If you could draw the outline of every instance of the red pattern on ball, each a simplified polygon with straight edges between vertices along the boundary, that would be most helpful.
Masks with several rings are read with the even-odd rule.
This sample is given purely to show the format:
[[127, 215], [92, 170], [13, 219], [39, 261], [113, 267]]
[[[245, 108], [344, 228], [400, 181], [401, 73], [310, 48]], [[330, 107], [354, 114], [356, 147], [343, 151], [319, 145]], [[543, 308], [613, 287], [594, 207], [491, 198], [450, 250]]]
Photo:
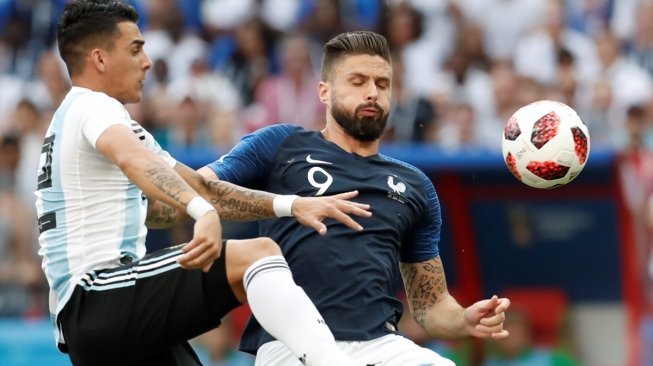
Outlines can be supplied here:
[[521, 180], [521, 176], [518, 170], [516, 165], [516, 161], [514, 157], [511, 153], [508, 153], [505, 160], [508, 167], [510, 171], [517, 179]]
[[509, 119], [504, 129], [504, 135], [505, 139], [512, 141], [514, 141], [521, 135], [521, 131], [516, 119], [514, 116]]
[[562, 178], [569, 172], [570, 167], [561, 165], [555, 162], [551, 161], [532, 161], [527, 165], [527, 169], [537, 176], [543, 179], [548, 180], [553, 180], [557, 179]]
[[543, 146], [554, 137], [558, 134], [558, 128], [560, 124], [560, 116], [553, 111], [548, 113], [539, 119], [534, 123], [532, 132], [531, 137], [531, 142], [539, 149]]
[[574, 139], [575, 151], [578, 158], [580, 164], [584, 164], [587, 159], [588, 147], [587, 137], [579, 127], [572, 127], [571, 130]]

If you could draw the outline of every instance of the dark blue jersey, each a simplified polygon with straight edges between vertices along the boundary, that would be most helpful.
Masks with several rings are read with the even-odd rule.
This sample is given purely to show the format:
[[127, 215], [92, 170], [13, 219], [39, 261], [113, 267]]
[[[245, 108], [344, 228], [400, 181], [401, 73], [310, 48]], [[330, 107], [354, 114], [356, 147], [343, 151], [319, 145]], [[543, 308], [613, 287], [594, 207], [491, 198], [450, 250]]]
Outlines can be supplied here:
[[[321, 133], [304, 130], [300, 127], [288, 125], [273, 125], [247, 136], [234, 149], [217, 161], [209, 165], [220, 179], [244, 186], [281, 194], [296, 194], [302, 196], [330, 195], [355, 190], [360, 191], [356, 201], [370, 204], [373, 215], [369, 218], [354, 217], [365, 229], [361, 232], [357, 232], [332, 219], [325, 220], [328, 230], [327, 236], [321, 236], [312, 229], [301, 225], [294, 217], [262, 221], [260, 225], [260, 235], [270, 237], [279, 243], [292, 271], [297, 284], [302, 287], [314, 303], [338, 340], [368, 340], [394, 332], [402, 313], [402, 303], [396, 298], [397, 284], [401, 283], [399, 271], [399, 261], [412, 263], [432, 259], [438, 255], [441, 221], [440, 206], [432, 183], [421, 171], [410, 165], [380, 154], [364, 157], [349, 153], [325, 139]], [[241, 350], [255, 354], [259, 346], [272, 339], [252, 317], [241, 339]]]

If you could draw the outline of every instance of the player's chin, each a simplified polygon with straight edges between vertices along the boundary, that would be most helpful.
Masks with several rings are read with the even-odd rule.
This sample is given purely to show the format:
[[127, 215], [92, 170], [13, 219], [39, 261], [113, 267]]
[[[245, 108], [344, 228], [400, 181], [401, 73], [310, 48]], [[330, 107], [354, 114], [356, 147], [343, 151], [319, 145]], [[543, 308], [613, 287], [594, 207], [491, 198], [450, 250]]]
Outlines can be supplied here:
[[139, 90], [132, 93], [130, 94], [125, 103], [126, 104], [138, 103], [139, 102], [142, 100], [142, 92], [143, 91]]

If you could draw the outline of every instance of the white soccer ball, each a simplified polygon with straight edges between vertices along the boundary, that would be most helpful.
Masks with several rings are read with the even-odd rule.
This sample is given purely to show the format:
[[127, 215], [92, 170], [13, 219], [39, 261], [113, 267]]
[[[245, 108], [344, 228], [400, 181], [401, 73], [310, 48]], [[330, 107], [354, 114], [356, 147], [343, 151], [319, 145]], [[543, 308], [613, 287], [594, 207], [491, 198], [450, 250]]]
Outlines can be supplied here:
[[590, 138], [587, 127], [580, 118], [575, 110], [563, 103], [549, 100], [541, 100], [522, 107], [513, 114], [505, 126], [502, 142], [503, 157], [511, 173], [520, 181], [532, 187], [539, 188], [552, 188], [567, 184], [579, 175], [587, 162], [590, 149]]

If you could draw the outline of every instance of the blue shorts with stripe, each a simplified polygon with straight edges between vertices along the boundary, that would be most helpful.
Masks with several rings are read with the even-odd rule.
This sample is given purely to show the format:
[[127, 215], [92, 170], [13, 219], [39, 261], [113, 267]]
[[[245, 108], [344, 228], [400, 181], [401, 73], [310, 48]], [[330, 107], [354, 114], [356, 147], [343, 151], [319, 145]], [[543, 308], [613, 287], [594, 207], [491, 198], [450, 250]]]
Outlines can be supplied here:
[[227, 279], [225, 263], [225, 243], [223, 243], [222, 255], [215, 262], [208, 273], [197, 270], [186, 270], [180, 267], [176, 260], [182, 254], [180, 246], [168, 248], [147, 255], [140, 260], [110, 269], [90, 272], [83, 278], [57, 319], [66, 343], [59, 346], [64, 352], [68, 352], [73, 365], [201, 365], [186, 341], [218, 326], [223, 316], [240, 305], [233, 293]]

